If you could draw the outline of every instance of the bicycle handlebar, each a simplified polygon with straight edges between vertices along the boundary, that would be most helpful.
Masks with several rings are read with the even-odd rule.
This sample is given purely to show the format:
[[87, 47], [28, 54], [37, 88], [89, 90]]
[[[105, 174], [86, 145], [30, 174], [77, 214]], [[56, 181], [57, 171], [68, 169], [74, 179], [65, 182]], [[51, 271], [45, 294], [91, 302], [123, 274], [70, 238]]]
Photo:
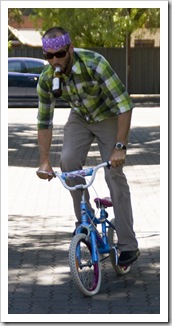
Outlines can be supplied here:
[[[96, 174], [99, 168], [106, 167], [110, 168], [111, 164], [112, 163], [109, 161], [102, 163], [92, 168], [87, 168], [82, 170], [78, 170], [69, 172], [64, 172], [60, 173], [58, 172], [54, 172], [56, 177], [58, 177], [64, 187], [69, 190], [72, 191], [79, 189], [86, 189], [91, 186], [95, 178]], [[66, 180], [69, 178], [81, 177], [85, 177], [87, 176], [92, 176], [90, 180], [87, 184], [80, 184], [73, 186], [72, 187], [67, 185]]]

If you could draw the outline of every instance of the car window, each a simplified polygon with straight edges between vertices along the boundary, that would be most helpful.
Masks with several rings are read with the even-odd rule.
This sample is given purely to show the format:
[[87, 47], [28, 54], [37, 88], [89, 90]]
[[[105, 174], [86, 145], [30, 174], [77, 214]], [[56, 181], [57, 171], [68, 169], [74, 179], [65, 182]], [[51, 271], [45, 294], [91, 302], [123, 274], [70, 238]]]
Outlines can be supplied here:
[[40, 74], [44, 68], [45, 66], [43, 62], [35, 61], [27, 61], [26, 63], [25, 61], [27, 72], [28, 73], [33, 73]]
[[22, 68], [22, 63], [19, 61], [8, 61], [8, 71], [11, 72], [23, 72], [22, 70], [23, 66]]

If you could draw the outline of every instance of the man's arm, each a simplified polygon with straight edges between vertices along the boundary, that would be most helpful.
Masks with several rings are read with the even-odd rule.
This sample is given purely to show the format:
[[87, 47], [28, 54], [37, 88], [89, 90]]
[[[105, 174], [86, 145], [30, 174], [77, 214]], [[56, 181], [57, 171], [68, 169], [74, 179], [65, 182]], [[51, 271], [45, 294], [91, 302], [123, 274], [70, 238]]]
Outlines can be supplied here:
[[[53, 119], [54, 109], [54, 105], [55, 101], [53, 97], [51, 95], [49, 91], [51, 87], [51, 85], [48, 86], [40, 76], [38, 85], [37, 86], [37, 91], [39, 99], [38, 116], [38, 141], [40, 157], [40, 166], [37, 172], [37, 175], [42, 179], [46, 179], [50, 180], [53, 176], [53, 171], [50, 162], [49, 156], [52, 138]], [[52, 176], [49, 175], [45, 173], [45, 172], [52, 173]], [[44, 173], [41, 173], [41, 171], [44, 171]]]
[[52, 177], [44, 173], [41, 173], [41, 171], [47, 172], [52, 174], [53, 175], [53, 170], [50, 163], [49, 156], [50, 149], [51, 145], [52, 137], [52, 129], [41, 129], [39, 130], [38, 131], [38, 141], [40, 157], [40, 166], [37, 172], [37, 175], [42, 179], [47, 179], [51, 180], [53, 176]]
[[128, 136], [130, 129], [131, 118], [132, 114], [132, 110], [131, 110], [124, 113], [118, 115], [118, 130], [117, 135], [116, 142], [120, 142], [124, 144], [125, 145], [127, 145], [128, 140]]
[[[130, 126], [132, 113], [132, 110], [131, 110], [129, 111], [128, 111], [119, 115], [118, 116], [118, 130], [116, 140], [114, 140], [114, 145], [115, 143], [116, 142], [120, 142], [127, 146], [129, 130], [130, 130]], [[126, 154], [126, 150], [121, 150], [114, 148], [113, 152], [110, 159], [112, 166], [115, 167], [122, 166], [125, 162]]]
[[[102, 90], [107, 98], [112, 99], [112, 103], [115, 105], [109, 109], [118, 116], [118, 127], [116, 139], [114, 139], [114, 144], [118, 142], [124, 143], [122, 144], [127, 146], [128, 138], [128, 134], [129, 134], [132, 111], [134, 106], [129, 95], [120, 79], [109, 64], [106, 59], [101, 59], [96, 69], [96, 77], [99, 82], [101, 86]], [[126, 154], [126, 150], [121, 150], [114, 148], [113, 152], [110, 158], [113, 167], [122, 166], [125, 162]]]
[[49, 154], [51, 145], [52, 137], [52, 129], [40, 129], [42, 130], [38, 130], [38, 141], [40, 157], [40, 166], [42, 166], [49, 162]]

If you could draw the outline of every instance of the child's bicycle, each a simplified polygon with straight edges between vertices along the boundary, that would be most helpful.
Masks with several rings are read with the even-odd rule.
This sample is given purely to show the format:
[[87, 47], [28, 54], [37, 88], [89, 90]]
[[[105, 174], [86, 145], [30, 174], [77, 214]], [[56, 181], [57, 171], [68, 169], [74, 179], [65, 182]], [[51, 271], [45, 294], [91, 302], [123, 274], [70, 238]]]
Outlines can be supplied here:
[[[80, 206], [81, 210], [81, 223], [77, 228], [71, 242], [69, 250], [69, 263], [72, 276], [76, 284], [84, 295], [88, 296], [92, 296], [99, 291], [101, 284], [101, 261], [107, 258], [107, 254], [109, 254], [111, 263], [117, 274], [127, 274], [130, 270], [130, 265], [126, 266], [119, 266], [118, 261], [119, 251], [117, 247], [117, 238], [115, 230], [115, 221], [114, 217], [110, 222], [108, 219], [108, 214], [105, 208], [113, 206], [110, 198], [95, 198], [96, 207], [100, 208], [100, 217], [96, 217], [88, 210], [85, 198], [85, 189], [91, 186], [95, 178], [96, 173], [99, 168], [105, 167], [110, 168], [110, 162], [106, 162], [100, 164], [93, 168], [88, 168], [76, 171], [59, 173], [55, 172], [56, 177], [58, 177], [65, 188], [71, 191], [81, 190], [82, 194], [82, 198]], [[90, 181], [86, 184], [78, 184], [72, 187], [67, 185], [66, 181], [70, 178], [78, 177], [78, 176], [82, 177], [91, 176]], [[97, 229], [97, 225], [101, 224], [101, 233]]]

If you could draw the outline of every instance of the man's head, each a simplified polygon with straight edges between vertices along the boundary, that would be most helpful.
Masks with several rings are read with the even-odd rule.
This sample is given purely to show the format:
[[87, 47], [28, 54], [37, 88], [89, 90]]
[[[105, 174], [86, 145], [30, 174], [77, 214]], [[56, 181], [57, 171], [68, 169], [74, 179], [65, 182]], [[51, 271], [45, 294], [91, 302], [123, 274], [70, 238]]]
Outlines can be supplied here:
[[44, 56], [52, 66], [55, 70], [56, 67], [60, 67], [62, 72], [67, 74], [70, 73], [72, 65], [73, 59], [72, 61], [73, 46], [72, 46], [69, 34], [63, 28], [59, 27], [55, 27], [48, 29], [44, 34], [42, 40], [43, 48], [43, 52]]

